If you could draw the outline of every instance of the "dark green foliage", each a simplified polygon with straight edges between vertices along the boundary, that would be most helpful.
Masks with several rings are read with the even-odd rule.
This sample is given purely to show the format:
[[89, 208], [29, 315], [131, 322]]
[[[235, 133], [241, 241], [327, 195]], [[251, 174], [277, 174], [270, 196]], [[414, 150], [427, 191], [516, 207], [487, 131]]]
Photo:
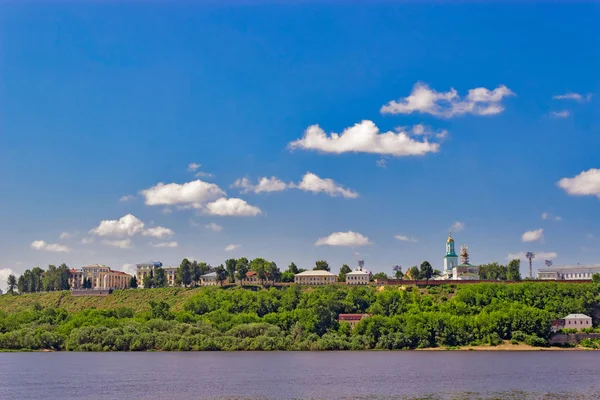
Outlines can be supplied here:
[[419, 279], [423, 280], [427, 280], [431, 279], [434, 273], [433, 267], [431, 265], [428, 261], [424, 261], [421, 265], [420, 267], [419, 274]]
[[154, 269], [153, 274], [154, 275], [153, 282], [154, 287], [157, 288], [167, 287], [167, 278], [165, 272], [161, 267], [158, 267]]
[[129, 287], [130, 288], [137, 288], [138, 286], [137, 278], [135, 275], [130, 278]]
[[192, 266], [189, 260], [186, 258], [182, 260], [182, 261], [176, 273], [176, 282], [184, 287], [188, 287], [192, 282], [192, 272], [191, 270]]
[[312, 269], [315, 270], [321, 270], [330, 271], [330, 268], [328, 263], [326, 262], [328, 261], [321, 260], [315, 262], [315, 268]]
[[600, 274], [596, 273], [592, 275], [592, 282], [596, 283], [600, 283]]
[[[524, 342], [533, 346], [546, 346], [552, 320], [571, 313], [591, 313], [599, 306], [598, 285], [549, 282], [528, 282], [516, 284], [487, 283], [406, 290], [389, 286], [381, 290], [371, 286], [353, 287], [333, 285], [302, 290], [297, 286], [254, 291], [236, 287], [222, 288], [216, 287], [202, 288], [188, 298], [180, 311], [173, 311], [166, 301], [150, 301], [150, 310], [136, 314], [126, 308], [103, 310], [90, 309], [70, 314], [62, 309], [46, 308], [36, 305], [30, 309], [9, 314], [0, 312], [0, 349], [12, 350], [27, 349], [48, 349], [81, 351], [208, 350], [317, 350], [406, 349], [479, 345], [496, 345], [508, 340], [517, 343]], [[371, 317], [363, 319], [352, 331], [347, 323], [337, 323], [339, 313], [371, 313]], [[223, 279], [227, 279], [227, 271], [222, 267]], [[587, 346], [598, 345], [590, 341]]]
[[10, 274], [12, 275], [9, 275], [7, 281], [8, 293], [11, 294], [15, 294], [15, 290], [17, 289], [17, 280], [15, 276], [15, 275]]
[[346, 274], [352, 271], [348, 265], [346, 264], [344, 264], [340, 269], [340, 271], [338, 275], [338, 281], [343, 282], [347, 281], [346, 280]]

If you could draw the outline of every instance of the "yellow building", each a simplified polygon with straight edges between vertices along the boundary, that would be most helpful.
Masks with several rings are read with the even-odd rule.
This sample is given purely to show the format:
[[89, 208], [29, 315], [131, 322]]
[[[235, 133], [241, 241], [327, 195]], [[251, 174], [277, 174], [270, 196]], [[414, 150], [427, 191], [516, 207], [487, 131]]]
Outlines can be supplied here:
[[128, 288], [130, 280], [132, 276], [121, 271], [114, 271], [108, 266], [96, 264], [82, 267], [81, 270], [70, 270], [69, 283], [72, 289], [78, 289], [83, 288], [84, 281], [89, 279], [91, 282], [91, 289], [121, 289]]
[[162, 269], [165, 271], [165, 275], [167, 280], [167, 285], [171, 287], [176, 285], [176, 275], [178, 267], [166, 267]]
[[321, 270], [314, 270], [310, 271], [306, 271], [295, 275], [294, 280], [296, 284], [307, 285], [318, 285], [335, 284], [337, 281], [337, 276], [329, 271]]

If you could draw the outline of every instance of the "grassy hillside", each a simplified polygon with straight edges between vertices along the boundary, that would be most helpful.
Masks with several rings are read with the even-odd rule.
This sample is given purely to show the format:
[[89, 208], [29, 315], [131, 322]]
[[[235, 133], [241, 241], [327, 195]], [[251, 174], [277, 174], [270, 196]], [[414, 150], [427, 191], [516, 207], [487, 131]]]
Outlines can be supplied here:
[[116, 290], [111, 295], [103, 297], [75, 297], [68, 291], [26, 294], [13, 296], [9, 295], [0, 296], [0, 310], [9, 313], [19, 312], [33, 307], [37, 304], [43, 307], [63, 308], [69, 312], [78, 312], [87, 309], [113, 309], [121, 307], [127, 307], [137, 312], [150, 310], [149, 301], [164, 301], [170, 305], [173, 311], [180, 311], [186, 299], [202, 290], [202, 288], [191, 289], [177, 288], [163, 288], [147, 290]]

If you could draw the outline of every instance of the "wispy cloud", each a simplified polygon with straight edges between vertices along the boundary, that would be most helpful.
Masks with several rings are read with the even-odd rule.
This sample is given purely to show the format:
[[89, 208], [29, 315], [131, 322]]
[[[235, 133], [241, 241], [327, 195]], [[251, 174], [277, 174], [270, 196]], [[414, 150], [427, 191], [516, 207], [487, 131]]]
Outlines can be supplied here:
[[570, 111], [566, 110], [561, 110], [563, 111], [554, 111], [550, 112], [550, 115], [555, 118], [567, 118], [571, 115]]
[[67, 246], [59, 244], [54, 244], [46, 243], [45, 241], [41, 240], [36, 240], [31, 243], [31, 248], [41, 251], [58, 252], [62, 252], [67, 253], [71, 251], [71, 249]]
[[226, 246], [224, 250], [227, 251], [232, 251], [237, 249], [241, 247], [241, 245], [237, 244], [230, 244]]
[[555, 95], [552, 98], [556, 100], [572, 100], [580, 102], [588, 102], [590, 101], [592, 97], [592, 93], [587, 93], [589, 94], [584, 95], [577, 93], [572, 92], [568, 92], [563, 94]]
[[456, 221], [450, 228], [451, 231], [455, 232], [459, 232], [464, 230], [465, 229], [465, 225], [463, 222], [457, 221]]
[[414, 238], [408, 236], [402, 235], [397, 235], [395, 236], [394, 236], [397, 240], [406, 242], [410, 242], [414, 243], [418, 241]]
[[543, 229], [537, 229], [535, 230], [527, 231], [522, 234], [522, 238], [521, 238], [523, 242], [530, 242], [537, 241], [543, 238]]
[[337, 232], [333, 233], [326, 237], [321, 238], [316, 241], [315, 245], [318, 246], [326, 245], [331, 246], [363, 246], [371, 244], [368, 237], [356, 232], [349, 231], [347, 232]]

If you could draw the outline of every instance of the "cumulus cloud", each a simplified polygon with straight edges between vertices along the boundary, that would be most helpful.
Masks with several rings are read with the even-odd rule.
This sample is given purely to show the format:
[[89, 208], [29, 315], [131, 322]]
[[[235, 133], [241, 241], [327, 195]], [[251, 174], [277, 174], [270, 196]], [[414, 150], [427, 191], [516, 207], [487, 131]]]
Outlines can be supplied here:
[[586, 95], [579, 94], [579, 93], [568, 92], [563, 94], [558, 95], [554, 95], [552, 98], [556, 100], [574, 100], [579, 102], [590, 101], [592, 97], [592, 94], [590, 93]]
[[464, 222], [456, 221], [450, 228], [451, 231], [458, 232], [464, 230], [465, 226]]
[[396, 235], [395, 238], [396, 239], [400, 241], [408, 242], [412, 242], [413, 243], [417, 242], [417, 240], [408, 236], [402, 235]]
[[5, 285], [8, 279], [9, 275], [14, 275], [16, 276], [15, 272], [12, 269], [8, 268], [3, 268], [1, 269], [0, 270], [0, 284]]
[[257, 216], [263, 212], [257, 207], [250, 205], [244, 200], [237, 198], [221, 198], [213, 202], [207, 204], [204, 209], [205, 213], [210, 215], [227, 216]]
[[164, 242], [153, 244], [152, 245], [153, 247], [160, 248], [176, 248], [178, 247], [178, 243], [174, 241], [170, 241], [172, 242]]
[[123, 264], [121, 268], [122, 271], [130, 275], [135, 276], [137, 271], [137, 268], [135, 264]]
[[83, 244], [89, 244], [93, 243], [95, 239], [92, 237], [86, 237], [81, 240], [82, 245]]
[[71, 251], [71, 249], [67, 246], [59, 244], [54, 244], [46, 243], [45, 241], [41, 240], [36, 240], [31, 243], [31, 248], [41, 251], [58, 252], [64, 252], [66, 253]]
[[504, 108], [501, 101], [506, 97], [514, 95], [514, 93], [503, 84], [492, 90], [482, 87], [469, 90], [467, 96], [463, 98], [460, 97], [455, 89], [451, 88], [449, 92], [438, 92], [429, 88], [425, 83], [417, 83], [413, 88], [410, 95], [397, 101], [391, 101], [382, 107], [380, 111], [385, 114], [404, 114], [421, 113], [446, 118], [467, 114], [480, 115], [494, 115], [503, 112]]
[[571, 115], [570, 111], [566, 110], [561, 110], [563, 111], [553, 111], [550, 113], [551, 117], [558, 118], [567, 118]]
[[[535, 255], [535, 259], [542, 260], [552, 260], [557, 258], [557, 253], [555, 252], [536, 252]], [[507, 256], [507, 260], [519, 259], [522, 260], [527, 260], [525, 251], [515, 253], [511, 253]]]
[[331, 179], [327, 178], [321, 178], [313, 173], [307, 172], [303, 177], [301, 182], [294, 186], [301, 190], [317, 193], [325, 193], [333, 197], [340, 196], [347, 198], [358, 198], [358, 193], [349, 189], [344, 188]]
[[230, 244], [226, 246], [224, 250], [227, 251], [232, 251], [242, 246], [238, 244]]
[[562, 217], [548, 213], [549, 212], [544, 212], [540, 215], [543, 220], [547, 220], [562, 221]]
[[67, 239], [73, 236], [71, 233], [67, 232], [62, 232], [59, 236], [59, 238], [65, 240], [63, 239]]
[[525, 242], [531, 242], [540, 240], [543, 236], [543, 229], [536, 229], [538, 230], [533, 230], [524, 232], [522, 235], [522, 241]]
[[223, 227], [213, 222], [210, 223], [205, 225], [205, 228], [209, 229], [215, 232], [221, 232], [223, 229]]
[[557, 185], [571, 195], [593, 195], [600, 198], [600, 169], [591, 168], [590, 170], [581, 172], [580, 174], [572, 178], [563, 178], [557, 182]]
[[174, 233], [171, 229], [160, 227], [146, 228], [144, 223], [132, 214], [128, 214], [117, 220], [104, 220], [100, 222], [99, 226], [91, 230], [90, 233], [100, 236], [107, 237], [130, 237], [138, 235], [160, 238], [172, 236]]
[[316, 241], [315, 245], [318, 246], [324, 245], [333, 246], [363, 246], [371, 244], [368, 238], [359, 233], [351, 231], [346, 232], [336, 232], [326, 237], [320, 238]]
[[257, 184], [252, 184], [249, 179], [245, 177], [237, 180], [233, 183], [232, 187], [241, 189], [241, 193], [246, 193], [251, 191], [255, 193], [270, 192], [276, 192], [285, 190], [290, 186], [284, 182], [273, 176], [269, 178], [265, 177], [260, 178]]
[[329, 136], [319, 125], [313, 125], [307, 128], [302, 138], [290, 143], [287, 147], [292, 150], [297, 149], [312, 150], [336, 154], [351, 152], [398, 156], [416, 156], [439, 151], [440, 144], [429, 142], [426, 138], [422, 141], [416, 140], [404, 131], [396, 133], [391, 131], [380, 133], [379, 128], [371, 121], [365, 120], [344, 130], [341, 134], [333, 133]]
[[133, 195], [124, 195], [126, 196], [122, 196], [119, 200], [121, 202], [126, 202], [131, 201], [135, 199], [135, 196]]
[[108, 246], [114, 247], [122, 249], [128, 249], [132, 248], [132, 243], [130, 239], [124, 239], [122, 240], [106, 240], [102, 241], [102, 243]]
[[141, 193], [145, 198], [145, 204], [150, 206], [155, 205], [190, 205], [199, 204], [216, 199], [224, 195], [226, 193], [215, 184], [205, 182], [201, 180], [195, 180], [184, 184], [170, 183], [168, 184], [160, 183], [148, 189], [141, 191]]

